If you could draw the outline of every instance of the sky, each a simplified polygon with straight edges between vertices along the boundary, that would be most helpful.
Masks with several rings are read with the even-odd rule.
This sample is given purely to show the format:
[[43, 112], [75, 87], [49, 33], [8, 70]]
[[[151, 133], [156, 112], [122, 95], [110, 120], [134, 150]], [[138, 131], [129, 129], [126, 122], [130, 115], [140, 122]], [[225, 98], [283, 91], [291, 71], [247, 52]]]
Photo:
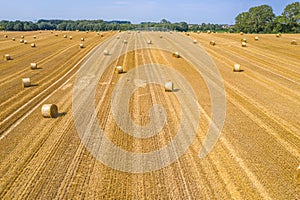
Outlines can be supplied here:
[[207, 23], [230, 24], [234, 24], [236, 16], [240, 13], [248, 10], [252, 7], [266, 4], [271, 6], [275, 15], [280, 15], [283, 11], [285, 6], [297, 0], [205, 0], [189, 0], [183, 1], [159, 0], [112, 0], [108, 1], [98, 0], [53, 0], [49, 1], [45, 0], [1, 0], [1, 4], [0, 20], [9, 20], [34, 21], [40, 19], [69, 19], [73, 20], [82, 19], [102, 19], [106, 21], [117, 20], [127, 20], [133, 23], [148, 22], [158, 22], [162, 19], [166, 19], [172, 22], [179, 22], [184, 21], [192, 24]]

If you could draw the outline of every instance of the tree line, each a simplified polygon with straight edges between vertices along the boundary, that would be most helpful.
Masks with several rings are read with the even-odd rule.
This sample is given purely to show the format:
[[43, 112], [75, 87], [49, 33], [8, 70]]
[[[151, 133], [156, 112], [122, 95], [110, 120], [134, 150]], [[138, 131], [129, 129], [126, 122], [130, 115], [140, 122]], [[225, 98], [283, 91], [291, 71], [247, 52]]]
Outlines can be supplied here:
[[160, 22], [143, 22], [139, 24], [133, 24], [128, 21], [114, 21], [92, 20], [45, 20], [43, 19], [36, 22], [26, 21], [19, 21], [21, 20], [14, 21], [10, 21], [4, 20], [0, 21], [0, 30], [11, 31], [25, 31], [48, 30], [58, 30], [67, 31], [65, 30], [73, 31], [77, 30], [82, 31], [97, 31], [120, 30], [150, 30], [171, 31], [169, 30], [178, 31], [205, 31], [209, 30], [216, 31], [222, 30], [222, 25], [215, 24], [211, 24], [191, 25], [185, 22], [180, 22], [172, 23], [163, 18]]
[[276, 17], [271, 6], [265, 5], [258, 6], [250, 8], [248, 12], [242, 12], [235, 18], [235, 22], [234, 29], [236, 32], [255, 33], [276, 33], [280, 32], [285, 33], [300, 33], [300, 6], [299, 2], [295, 2], [286, 6], [282, 14]]
[[171, 30], [178, 31], [200, 31], [204, 32], [209, 30], [215, 32], [234, 32], [257, 33], [267, 33], [280, 32], [285, 33], [289, 32], [300, 33], [300, 8], [299, 1], [286, 6], [281, 16], [275, 16], [272, 7], [265, 5], [250, 8], [248, 12], [243, 12], [236, 16], [234, 26], [223, 24], [213, 24], [209, 23], [195, 24], [189, 24], [186, 22], [179, 22], [173, 23], [163, 18], [160, 22], [143, 22], [139, 24], [133, 24], [129, 21], [115, 21], [93, 20], [47, 20], [41, 19], [36, 22], [28, 21], [22, 21], [18, 20], [14, 21], [10, 21], [4, 20], [0, 21], [0, 30], [11, 31], [24, 31], [47, 30], [61, 30], [63, 31], [68, 30], [73, 31], [77, 30], [84, 31], [97, 31], [120, 30], [154, 30], [167, 31]]

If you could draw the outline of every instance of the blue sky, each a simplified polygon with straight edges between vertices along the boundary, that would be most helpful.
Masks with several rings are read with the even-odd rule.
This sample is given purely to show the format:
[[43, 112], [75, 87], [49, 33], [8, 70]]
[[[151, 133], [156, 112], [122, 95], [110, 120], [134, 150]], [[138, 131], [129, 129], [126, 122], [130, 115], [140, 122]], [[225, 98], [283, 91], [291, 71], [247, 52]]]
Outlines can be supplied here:
[[112, 0], [108, 1], [96, 0], [53, 0], [49, 1], [43, 0], [7, 0], [1, 2], [0, 20], [23, 20], [33, 21], [37, 19], [93, 19], [116, 20], [128, 20], [134, 23], [139, 23], [143, 21], [159, 21], [164, 18], [173, 22], [185, 21], [189, 23], [216, 23], [233, 24], [236, 16], [242, 11], [246, 11], [251, 7], [266, 4], [271, 6], [276, 15], [280, 15], [287, 4], [295, 2], [297, 0], [205, 0], [189, 0], [183, 1], [159, 0]]

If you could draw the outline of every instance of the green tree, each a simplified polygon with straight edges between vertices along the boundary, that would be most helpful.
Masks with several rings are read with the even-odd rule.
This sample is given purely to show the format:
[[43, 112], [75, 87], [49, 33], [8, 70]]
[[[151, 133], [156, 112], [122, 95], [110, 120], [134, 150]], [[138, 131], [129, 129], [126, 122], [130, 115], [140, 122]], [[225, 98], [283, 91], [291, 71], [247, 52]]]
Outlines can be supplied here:
[[275, 13], [274, 15], [273, 10], [270, 6], [266, 5], [262, 5], [260, 6], [254, 7], [249, 9], [250, 18], [251, 32], [259, 33], [260, 32], [270, 32], [271, 30], [270, 25], [274, 19], [275, 17]]
[[235, 26], [234, 26], [236, 31], [239, 32], [249, 32], [250, 30], [250, 13], [248, 12], [243, 12], [239, 14], [238, 15], [235, 19]]
[[19, 21], [16, 21], [13, 27], [14, 30], [17, 31], [24, 31], [24, 26], [23, 22]]
[[286, 6], [283, 13], [282, 12], [282, 17], [283, 17], [285, 21], [285, 25], [288, 27], [288, 31], [296, 32], [300, 32], [300, 24], [299, 26], [300, 20], [300, 4], [299, 2], [295, 2], [295, 3], [290, 4]]

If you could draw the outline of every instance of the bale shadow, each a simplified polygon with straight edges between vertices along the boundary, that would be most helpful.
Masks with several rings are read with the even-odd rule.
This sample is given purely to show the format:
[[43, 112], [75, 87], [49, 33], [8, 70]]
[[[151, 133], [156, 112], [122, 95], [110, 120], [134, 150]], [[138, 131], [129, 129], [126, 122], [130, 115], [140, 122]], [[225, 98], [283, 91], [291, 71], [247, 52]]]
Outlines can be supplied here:
[[59, 118], [64, 116], [68, 113], [66, 112], [60, 112], [55, 116], [52, 118]]
[[179, 92], [181, 90], [177, 88], [175, 88], [175, 90], [174, 88], [172, 92]]
[[34, 69], [30, 69], [33, 70], [39, 70], [44, 69], [42, 67], [38, 67]]
[[240, 73], [246, 71], [242, 69], [238, 71], [233, 71], [236, 73]]

